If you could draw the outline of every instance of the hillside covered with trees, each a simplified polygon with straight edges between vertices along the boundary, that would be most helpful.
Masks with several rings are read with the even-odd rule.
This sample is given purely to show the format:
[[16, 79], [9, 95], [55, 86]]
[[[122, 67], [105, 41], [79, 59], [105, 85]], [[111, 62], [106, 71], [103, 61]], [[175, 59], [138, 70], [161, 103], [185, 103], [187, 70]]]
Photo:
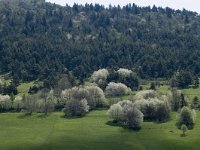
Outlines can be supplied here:
[[0, 2], [0, 69], [1, 73], [10, 73], [16, 81], [20, 81], [46, 80], [52, 87], [62, 74], [67, 74], [72, 77], [83, 80], [91, 76], [92, 72], [101, 68], [113, 69], [126, 68], [133, 70], [142, 78], [152, 78], [163, 77], [170, 78], [179, 70], [183, 70], [188, 72], [193, 75], [200, 75], [200, 17], [197, 13], [185, 10], [175, 10], [168, 8], [152, 7], [139, 7], [133, 3], [123, 7], [117, 6], [110, 6], [107, 8], [98, 4], [85, 4], [85, 6], [75, 4], [71, 7], [67, 5], [65, 7], [54, 4], [47, 3], [43, 0], [4, 0]]

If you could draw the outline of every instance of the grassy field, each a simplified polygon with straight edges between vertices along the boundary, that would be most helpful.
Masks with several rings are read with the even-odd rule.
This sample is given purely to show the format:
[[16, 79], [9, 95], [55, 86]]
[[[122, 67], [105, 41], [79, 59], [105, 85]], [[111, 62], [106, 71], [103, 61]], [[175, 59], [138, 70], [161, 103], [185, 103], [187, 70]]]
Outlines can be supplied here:
[[[106, 110], [99, 110], [88, 113], [84, 118], [68, 119], [62, 117], [63, 113], [61, 112], [56, 112], [51, 114], [47, 117], [45, 117], [40, 114], [35, 114], [32, 116], [26, 116], [22, 113], [0, 113], [0, 150], [14, 150], [18, 149], [23, 150], [95, 150], [131, 150], [135, 149], [140, 150], [167, 150], [171, 149], [182, 150], [194, 149], [195, 150], [199, 149], [200, 131], [200, 112], [197, 112], [197, 122], [194, 129], [187, 132], [187, 137], [181, 137], [181, 131], [176, 128], [176, 113], [172, 113], [171, 120], [165, 123], [144, 122], [141, 130], [137, 131], [128, 130], [121, 127], [108, 125], [110, 120], [106, 114]], [[200, 96], [200, 88], [195, 89], [189, 88], [182, 91], [191, 99], [195, 96]], [[18, 86], [19, 95], [23, 95], [23, 93], [27, 93], [30, 86], [33, 86], [34, 82], [29, 83], [24, 83]], [[124, 99], [131, 99], [132, 95], [137, 93], [135, 90], [131, 95], [119, 97], [112, 97], [108, 98], [109, 102], [112, 104]], [[167, 94], [170, 91], [168, 85], [157, 87], [157, 91]], [[144, 89], [149, 89], [149, 84], [144, 87]]]
[[111, 120], [107, 116], [105, 110], [97, 110], [89, 113], [86, 117], [74, 119], [69, 119], [63, 118], [61, 112], [53, 113], [49, 117], [44, 117], [39, 114], [35, 114], [27, 117], [20, 113], [4, 113], [0, 114], [0, 126], [1, 130], [0, 135], [0, 150], [14, 150], [18, 149], [23, 150], [84, 150], [131, 150], [135, 149], [144, 150], [170, 150], [168, 149], [185, 150], [192, 149], [196, 150], [199, 148], [200, 130], [200, 120], [198, 116], [196, 128], [195, 129], [188, 131], [186, 137], [180, 137], [181, 131], [177, 129], [175, 125], [176, 115], [175, 113], [172, 114], [172, 118], [169, 122], [160, 124], [151, 122], [144, 122], [141, 131], [132, 131], [121, 127], [111, 126], [106, 123]]
[[185, 95], [187, 95], [190, 100], [191, 100], [196, 96], [200, 97], [200, 88], [187, 88], [189, 89], [184, 89], [182, 90]]

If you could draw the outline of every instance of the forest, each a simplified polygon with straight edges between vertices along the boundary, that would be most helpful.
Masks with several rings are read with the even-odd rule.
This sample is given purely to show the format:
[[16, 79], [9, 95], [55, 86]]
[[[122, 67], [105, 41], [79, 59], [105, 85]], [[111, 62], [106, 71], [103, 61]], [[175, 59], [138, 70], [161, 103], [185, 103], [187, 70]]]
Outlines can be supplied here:
[[38, 80], [45, 82], [45, 87], [52, 88], [63, 74], [69, 76], [72, 82], [82, 83], [96, 70], [103, 68], [114, 70], [121, 68], [127, 68], [134, 71], [140, 78], [145, 79], [165, 78], [169, 79], [179, 72], [185, 72], [196, 78], [200, 73], [200, 40], [200, 17], [197, 13], [186, 10], [174, 10], [168, 7], [164, 8], [154, 6], [152, 7], [140, 7], [134, 4], [129, 4], [123, 7], [110, 5], [108, 8], [98, 4], [93, 5], [91, 4], [79, 5], [75, 4], [71, 7], [66, 4], [66, 6], [62, 6], [45, 2], [44, 0], [1, 0], [0, 6], [0, 73], [9, 73], [12, 78], [14, 83]]

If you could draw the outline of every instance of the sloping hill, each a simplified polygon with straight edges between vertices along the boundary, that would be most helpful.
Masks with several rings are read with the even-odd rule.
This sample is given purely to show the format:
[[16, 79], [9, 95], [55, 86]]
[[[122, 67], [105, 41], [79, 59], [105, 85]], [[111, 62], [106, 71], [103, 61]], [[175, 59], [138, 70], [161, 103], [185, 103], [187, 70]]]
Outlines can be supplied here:
[[169, 8], [145, 7], [139, 7], [134, 4], [123, 7], [115, 7], [105, 8], [97, 4], [93, 5], [86, 4], [85, 6], [74, 5], [73, 7], [62, 7], [58, 5], [32, 0], [28, 1], [22, 0], [9, 1], [0, 2], [0, 40], [0, 71], [4, 73], [9, 72], [17, 79], [25, 81], [31, 81], [37, 79], [53, 81], [62, 73], [71, 73], [76, 77], [80, 79], [84, 79], [90, 75], [90, 73], [99, 68], [114, 68], [123, 67], [135, 70], [142, 78], [163, 77], [170, 77], [179, 69], [187, 70], [193, 74], [199, 75], [200, 71], [200, 17], [197, 13], [184, 10], [174, 10]]

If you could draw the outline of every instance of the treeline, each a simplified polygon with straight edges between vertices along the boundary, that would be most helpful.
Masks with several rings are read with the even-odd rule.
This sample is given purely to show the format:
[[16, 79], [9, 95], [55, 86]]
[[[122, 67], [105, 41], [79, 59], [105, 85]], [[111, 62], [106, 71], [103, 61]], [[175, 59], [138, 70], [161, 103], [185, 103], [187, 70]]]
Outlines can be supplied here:
[[75, 4], [71, 7], [67, 5], [64, 7], [58, 5], [47, 3], [41, 0], [37, 0], [23, 1], [19, 0], [15, 1], [0, 1], [0, 71], [4, 73], [10, 72], [16, 82], [20, 81], [45, 80], [46, 87], [53, 87], [62, 74], [67, 74], [72, 77], [74, 82], [78, 79], [82, 82], [91, 75], [92, 72], [101, 68], [115, 69], [122, 68], [127, 68], [133, 70], [142, 78], [171, 77], [179, 70], [183, 70], [188, 72], [192, 75], [200, 75], [200, 37], [200, 18], [197, 13], [185, 10], [174, 10], [170, 8], [152, 7], [140, 7], [134, 4], [130, 4], [124, 7], [116, 6], [110, 6], [107, 8], [98, 4], [93, 5], [91, 4], [79, 5]]

